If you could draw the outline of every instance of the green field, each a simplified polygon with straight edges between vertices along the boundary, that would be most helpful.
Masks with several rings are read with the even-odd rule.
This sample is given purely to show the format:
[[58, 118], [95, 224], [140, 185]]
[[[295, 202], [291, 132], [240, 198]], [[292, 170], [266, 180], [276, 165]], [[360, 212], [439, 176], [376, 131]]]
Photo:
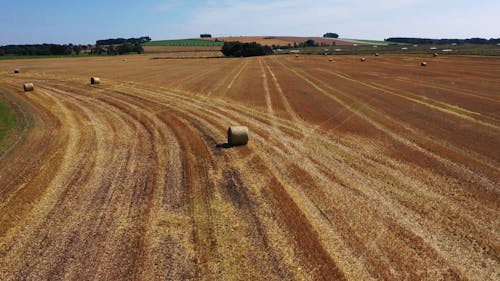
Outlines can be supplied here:
[[209, 40], [193, 39], [178, 39], [176, 40], [169, 40], [151, 41], [144, 44], [142, 45], [145, 46], [222, 46], [224, 42], [217, 42]]
[[0, 148], [3, 141], [14, 127], [16, 123], [14, 115], [10, 108], [6, 106], [6, 104], [1, 101], [0, 102]]

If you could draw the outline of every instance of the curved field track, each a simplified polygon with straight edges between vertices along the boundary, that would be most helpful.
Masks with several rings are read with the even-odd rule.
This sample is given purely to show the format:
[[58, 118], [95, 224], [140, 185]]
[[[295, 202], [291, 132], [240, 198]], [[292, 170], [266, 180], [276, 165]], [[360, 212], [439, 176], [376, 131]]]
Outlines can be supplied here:
[[[447, 57], [428, 59], [428, 67], [419, 67], [423, 57], [380, 56], [361, 63], [356, 56], [335, 57], [333, 63], [323, 56], [297, 58], [290, 56], [238, 59], [151, 60], [149, 56], [114, 57], [0, 61], [0, 97], [15, 110], [18, 128], [0, 154], [0, 280], [500, 280], [500, 58]], [[243, 124], [250, 128], [250, 143], [245, 147], [229, 147], [225, 144], [228, 125]], [[23, 93], [21, 84], [28, 81], [36, 84], [33, 92]], [[87, 82], [90, 75], [102, 78], [102, 84], [92, 86]], [[12, 74], [13, 68], [21, 68], [21, 74]]]

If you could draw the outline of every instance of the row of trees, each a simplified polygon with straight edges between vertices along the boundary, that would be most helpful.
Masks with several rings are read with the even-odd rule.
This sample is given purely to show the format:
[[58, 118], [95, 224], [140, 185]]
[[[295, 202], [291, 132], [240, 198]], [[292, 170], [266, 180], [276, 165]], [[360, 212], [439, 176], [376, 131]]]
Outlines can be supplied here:
[[142, 45], [138, 43], [133, 44], [129, 43], [123, 43], [125, 44], [115, 45], [111, 45], [105, 46], [97, 45], [93, 48], [90, 51], [90, 55], [100, 55], [104, 54], [111, 55], [120, 55], [132, 53], [136, 53], [140, 54], [144, 53], [144, 50]]
[[271, 47], [261, 45], [255, 42], [251, 43], [233, 42], [225, 42], [222, 48], [222, 52], [225, 56], [234, 57], [243, 57], [258, 56], [269, 55], [273, 53]]
[[419, 44], [492, 44], [492, 45], [500, 43], [500, 38], [494, 38], [488, 39], [480, 38], [458, 39], [440, 39], [418, 38], [395, 37], [385, 39], [385, 41], [398, 43]]
[[294, 48], [300, 47], [299, 48], [307, 47], [311, 47], [328, 46], [334, 46], [337, 44], [333, 40], [331, 44], [329, 44], [322, 42], [319, 43], [311, 39], [304, 41], [297, 44], [298, 43], [294, 42]]
[[69, 44], [65, 45], [51, 44], [32, 44], [30, 45], [12, 45], [0, 46], [0, 55], [31, 56], [59, 55], [79, 55], [83, 51], [90, 49], [92, 47], [89, 45], [77, 45]]
[[148, 35], [143, 37], [135, 38], [124, 39], [126, 38], [116, 38], [110, 39], [98, 40], [96, 41], [96, 45], [100, 46], [107, 45], [116, 45], [128, 43], [131, 44], [142, 44], [151, 41], [151, 39]]
[[144, 52], [142, 45], [138, 43], [133, 44], [131, 43], [123, 43], [125, 44], [103, 46], [99, 45], [94, 46], [90, 45], [76, 45], [70, 44], [66, 45], [48, 44], [22, 45], [12, 45], [0, 46], [0, 56], [10, 55], [15, 56], [46, 56], [55, 55], [59, 56], [70, 55], [79, 55], [83, 52], [92, 55], [100, 55], [104, 54], [111, 55], [119, 55], [131, 53], [137, 53], [139, 54]]
[[298, 42], [300, 43], [295, 42], [292, 44], [290, 43], [286, 45], [274, 45], [274, 44], [271, 46], [273, 50], [278, 49], [290, 49], [294, 48], [313, 47], [322, 47], [335, 46], [336, 44], [337, 43], [333, 42], [329, 44], [324, 42], [321, 42], [319, 43], [311, 39], [304, 42]]

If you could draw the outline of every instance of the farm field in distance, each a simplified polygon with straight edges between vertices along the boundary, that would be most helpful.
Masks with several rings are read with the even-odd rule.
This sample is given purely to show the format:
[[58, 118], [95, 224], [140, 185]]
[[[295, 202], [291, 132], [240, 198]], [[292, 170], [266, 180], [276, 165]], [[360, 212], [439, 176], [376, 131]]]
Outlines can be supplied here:
[[[246, 58], [153, 59], [157, 54], [128, 56], [0, 61], [0, 99], [13, 108], [17, 127], [0, 151], [0, 280], [500, 280], [500, 57], [406, 55], [367, 56], [363, 63], [358, 56], [273, 56]], [[249, 145], [227, 148], [226, 128], [236, 124], [249, 127]], [[24, 94], [22, 84], [32, 81], [36, 90]], [[89, 85], [90, 76], [101, 77], [102, 85]]]

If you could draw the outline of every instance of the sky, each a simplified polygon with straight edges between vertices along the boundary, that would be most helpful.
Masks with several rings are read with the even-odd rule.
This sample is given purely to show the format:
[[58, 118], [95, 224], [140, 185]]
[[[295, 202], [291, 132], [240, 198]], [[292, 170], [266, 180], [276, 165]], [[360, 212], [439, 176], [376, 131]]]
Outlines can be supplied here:
[[474, 1], [458, 0], [310, 0], [206, 0], [202, 1], [184, 0], [93, 0], [79, 1], [57, 0], [0, 0], [0, 45], [15, 44], [56, 43], [93, 44], [98, 39], [150, 36], [153, 40], [191, 38], [196, 38], [202, 33], [209, 33], [215, 36], [271, 35], [302, 36], [321, 36], [327, 32], [337, 33], [343, 38], [366, 39], [382, 39], [390, 37], [465, 38], [475, 37], [500, 38], [500, 0], [478, 0]]

